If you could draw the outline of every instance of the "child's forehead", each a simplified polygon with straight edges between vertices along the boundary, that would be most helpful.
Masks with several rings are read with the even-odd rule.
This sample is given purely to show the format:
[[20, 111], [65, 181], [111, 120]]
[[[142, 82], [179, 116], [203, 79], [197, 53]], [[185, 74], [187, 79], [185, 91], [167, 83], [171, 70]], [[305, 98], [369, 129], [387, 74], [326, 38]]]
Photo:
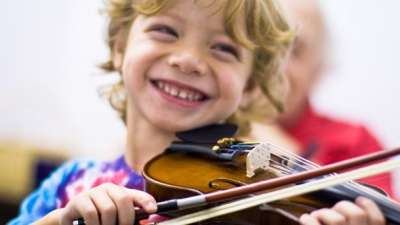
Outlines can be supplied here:
[[176, 15], [183, 18], [191, 14], [201, 14], [207, 17], [215, 17], [222, 16], [226, 4], [225, 0], [176, 0], [174, 1], [167, 1], [167, 4], [160, 10], [159, 14], [171, 14]]
[[[225, 32], [227, 24], [227, 15], [225, 14], [225, 10], [229, 3], [229, 0], [177, 0], [175, 1], [170, 1], [156, 14], [161, 15], [165, 15], [181, 21], [188, 22], [190, 21], [191, 16], [196, 15], [194, 16], [198, 18], [202, 18], [201, 23], [197, 26], [204, 26], [217, 32]], [[234, 18], [242, 21], [236, 21], [235, 25], [242, 24], [244, 18]]]
[[[216, 12], [223, 10], [225, 6], [229, 3], [229, 0], [176, 0], [170, 1], [172, 0], [166, 0], [166, 3], [164, 8], [167, 10], [172, 9], [180, 10], [182, 9], [186, 9], [190, 8], [194, 10], [200, 10], [198, 9], [205, 10], [209, 10], [215, 13]], [[180, 11], [184, 14], [189, 13], [188, 11]]]

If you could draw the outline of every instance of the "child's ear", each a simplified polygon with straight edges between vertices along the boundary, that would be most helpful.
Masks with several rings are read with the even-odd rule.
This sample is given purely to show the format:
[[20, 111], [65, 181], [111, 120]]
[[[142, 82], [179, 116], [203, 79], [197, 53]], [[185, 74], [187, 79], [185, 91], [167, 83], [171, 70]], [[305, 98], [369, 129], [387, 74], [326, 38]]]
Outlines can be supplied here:
[[113, 67], [118, 71], [120, 71], [123, 63], [124, 53], [125, 43], [122, 37], [121, 36], [123, 35], [117, 35], [120, 37], [117, 37], [113, 47], [112, 57]]
[[121, 69], [123, 59], [123, 55], [122, 52], [114, 52], [113, 55], [113, 60], [112, 58], [113, 66], [117, 71], [118, 71], [122, 70]]
[[248, 83], [245, 88], [243, 92], [242, 98], [239, 107], [242, 109], [249, 107], [250, 103], [258, 96], [259, 96], [260, 92], [259, 87], [258, 89], [254, 83], [253, 82], [255, 81], [248, 81]]

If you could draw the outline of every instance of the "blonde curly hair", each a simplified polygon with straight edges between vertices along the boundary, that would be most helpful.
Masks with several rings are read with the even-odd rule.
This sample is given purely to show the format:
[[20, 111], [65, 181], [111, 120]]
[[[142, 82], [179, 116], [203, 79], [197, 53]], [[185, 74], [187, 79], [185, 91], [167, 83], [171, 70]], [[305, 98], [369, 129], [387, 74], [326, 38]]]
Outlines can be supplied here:
[[[250, 129], [250, 121], [259, 119], [263, 120], [267, 117], [283, 110], [283, 101], [285, 89], [285, 80], [282, 75], [281, 68], [282, 60], [286, 54], [291, 42], [293, 38], [293, 34], [288, 23], [279, 6], [275, 0], [226, 0], [225, 7], [217, 10], [223, 10], [225, 22], [225, 29], [232, 39], [238, 43], [253, 51], [255, 57], [252, 75], [250, 79], [248, 88], [251, 89], [259, 88], [260, 92], [264, 98], [260, 98], [259, 95], [245, 107], [240, 108], [227, 120], [238, 125], [240, 135], [245, 135], [249, 133]], [[121, 49], [125, 49], [129, 30], [133, 21], [140, 14], [148, 16], [156, 14], [165, 7], [176, 2], [176, 0], [107, 0], [105, 10], [109, 20], [107, 36], [107, 43], [110, 50], [110, 56], [107, 62], [103, 63], [100, 67], [107, 72], [111, 72], [116, 71], [113, 60], [113, 54], [119, 45]], [[107, 97], [112, 107], [119, 112], [122, 119], [126, 122], [126, 95], [122, 78], [116, 83], [112, 84], [100, 92]], [[238, 29], [235, 22], [238, 17], [243, 15], [244, 12], [245, 22], [247, 30], [247, 35], [243, 35]]]

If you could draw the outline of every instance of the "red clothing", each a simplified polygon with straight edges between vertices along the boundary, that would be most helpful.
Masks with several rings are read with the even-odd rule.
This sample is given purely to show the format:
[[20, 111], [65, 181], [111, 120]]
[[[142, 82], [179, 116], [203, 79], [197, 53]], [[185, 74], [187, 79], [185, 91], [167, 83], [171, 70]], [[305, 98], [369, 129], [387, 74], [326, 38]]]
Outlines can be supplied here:
[[[300, 143], [304, 156], [311, 152], [309, 159], [322, 165], [328, 164], [384, 149], [378, 141], [364, 126], [350, 123], [330, 118], [326, 116], [320, 115], [315, 112], [309, 105], [295, 126], [288, 128], [286, 128], [287, 132], [295, 138]], [[392, 179], [390, 173], [386, 173], [361, 180], [362, 182], [379, 187], [385, 191], [391, 196], [393, 196], [392, 185]]]

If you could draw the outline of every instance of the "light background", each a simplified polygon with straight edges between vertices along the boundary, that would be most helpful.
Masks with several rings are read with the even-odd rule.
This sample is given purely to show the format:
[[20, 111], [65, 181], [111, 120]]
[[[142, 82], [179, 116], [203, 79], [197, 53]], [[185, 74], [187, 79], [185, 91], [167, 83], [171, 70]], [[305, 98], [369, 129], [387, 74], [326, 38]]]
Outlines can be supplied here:
[[[115, 155], [117, 151], [122, 151], [124, 140], [124, 127], [115, 114], [104, 101], [99, 99], [96, 90], [99, 85], [111, 81], [107, 76], [103, 76], [94, 66], [106, 58], [107, 52], [103, 41], [104, 33], [104, 19], [98, 14], [103, 1], [85, 0], [52, 1], [48, 0], [33, 1], [29, 0], [12, 1], [8, 0], [1, 0], [0, 17], [0, 69], [0, 139], [20, 139], [49, 146], [55, 149], [60, 147], [70, 149], [73, 156], [94, 156], [101, 159]], [[319, 87], [313, 100], [319, 109], [332, 115], [365, 123], [388, 147], [400, 146], [400, 104], [398, 104], [400, 75], [399, 61], [400, 43], [399, 15], [400, 1], [392, 0], [336, 0], [334, 1], [321, 1], [328, 23], [332, 41], [332, 70], [327, 74]], [[400, 190], [399, 182], [396, 190]]]

